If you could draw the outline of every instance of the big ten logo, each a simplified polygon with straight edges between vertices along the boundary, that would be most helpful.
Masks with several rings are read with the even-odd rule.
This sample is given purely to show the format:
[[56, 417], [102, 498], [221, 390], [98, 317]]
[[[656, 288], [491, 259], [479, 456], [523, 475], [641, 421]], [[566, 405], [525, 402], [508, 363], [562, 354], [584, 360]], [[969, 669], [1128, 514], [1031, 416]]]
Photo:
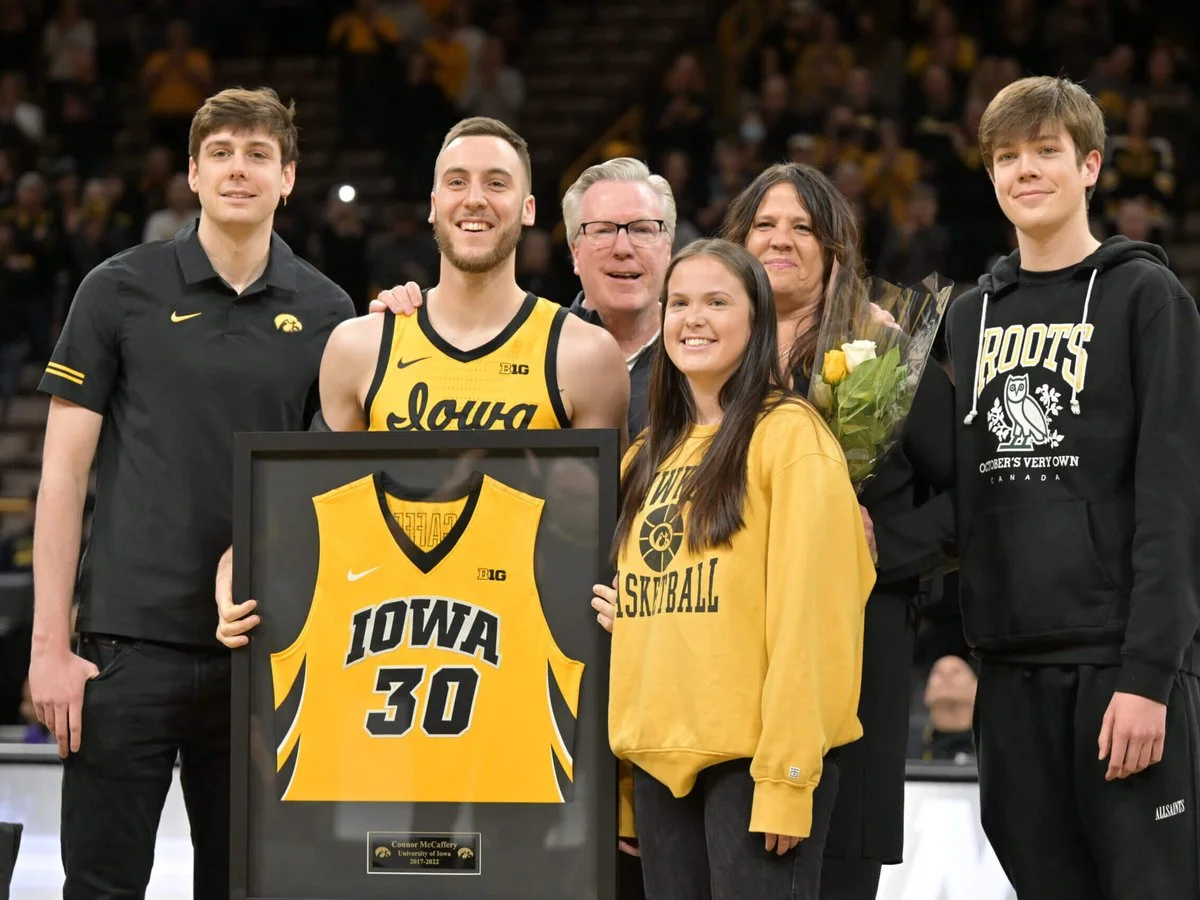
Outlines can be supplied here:
[[530, 371], [529, 364], [500, 363], [500, 375], [528, 375]]
[[479, 567], [477, 576], [478, 580], [497, 581], [506, 581], [507, 575], [506, 570], [502, 569], [497, 569], [485, 568]]

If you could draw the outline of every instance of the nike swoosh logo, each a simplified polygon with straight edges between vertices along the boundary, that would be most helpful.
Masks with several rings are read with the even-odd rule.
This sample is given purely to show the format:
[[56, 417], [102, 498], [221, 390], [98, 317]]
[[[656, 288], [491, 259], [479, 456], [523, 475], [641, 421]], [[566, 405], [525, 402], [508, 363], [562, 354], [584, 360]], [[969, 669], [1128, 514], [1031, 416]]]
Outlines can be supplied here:
[[347, 579], [352, 582], [356, 581], [377, 570], [379, 567], [377, 566], [359, 573], [355, 573], [352, 569], [347, 571]]
[[416, 363], [429, 358], [430, 357], [421, 357], [410, 361], [398, 360], [396, 365], [397, 369], [404, 369]]
[[171, 316], [171, 321], [176, 323], [185, 321], [199, 316], [203, 314], [202, 312], [198, 312], [185, 315], [181, 315], [174, 311]]

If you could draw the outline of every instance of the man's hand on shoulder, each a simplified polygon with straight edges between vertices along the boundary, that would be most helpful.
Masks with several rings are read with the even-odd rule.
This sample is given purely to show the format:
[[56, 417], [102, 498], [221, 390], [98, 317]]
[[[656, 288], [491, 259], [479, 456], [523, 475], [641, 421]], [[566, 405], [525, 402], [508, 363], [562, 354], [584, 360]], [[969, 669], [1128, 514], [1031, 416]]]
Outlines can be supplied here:
[[412, 315], [423, 302], [420, 285], [410, 281], [402, 286], [398, 285], [390, 289], [385, 289], [369, 304], [368, 313], [376, 313], [389, 311], [397, 315], [407, 316]]
[[622, 451], [628, 442], [627, 418], [630, 395], [630, 382], [628, 368], [616, 340], [608, 332], [573, 315], [569, 315], [564, 321], [557, 355], [558, 382], [574, 428], [620, 428], [621, 436]]

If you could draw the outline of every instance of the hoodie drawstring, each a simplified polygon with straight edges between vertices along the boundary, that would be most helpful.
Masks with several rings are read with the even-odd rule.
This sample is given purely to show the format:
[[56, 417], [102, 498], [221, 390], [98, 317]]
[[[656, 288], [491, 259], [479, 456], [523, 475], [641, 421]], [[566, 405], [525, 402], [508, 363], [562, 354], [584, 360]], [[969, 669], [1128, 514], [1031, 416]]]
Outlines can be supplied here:
[[965, 425], [971, 425], [977, 416], [979, 391], [974, 384], [978, 380], [982, 358], [982, 350], [984, 339], [986, 316], [989, 294], [985, 291], [982, 299], [980, 323], [978, 334], [977, 353], [973, 374], [972, 395], [972, 408], [964, 420]]
[[[1088, 317], [1090, 298], [1098, 270], [1093, 267], [1090, 278], [1087, 291], [1085, 297], [1082, 320], [1081, 324], [1086, 325]], [[1077, 416], [1080, 414], [1080, 404], [1077, 398], [1078, 388], [1078, 378], [1076, 378], [1073, 386], [1070, 405], [1073, 414]]]
[[[983, 296], [978, 336], [977, 353], [973, 377], [974, 381], [978, 381], [982, 357], [982, 352], [989, 295], [985, 290]], [[1090, 304], [1090, 299], [1099, 269], [1092, 268], [1084, 303], [1081, 325], [1087, 325]], [[972, 407], [964, 420], [964, 424], [970, 426], [977, 417], [979, 391], [973, 381], [972, 390]], [[1081, 411], [1078, 395], [1078, 385], [1073, 385], [1070, 403], [1070, 409], [1074, 415], [1079, 415]]]

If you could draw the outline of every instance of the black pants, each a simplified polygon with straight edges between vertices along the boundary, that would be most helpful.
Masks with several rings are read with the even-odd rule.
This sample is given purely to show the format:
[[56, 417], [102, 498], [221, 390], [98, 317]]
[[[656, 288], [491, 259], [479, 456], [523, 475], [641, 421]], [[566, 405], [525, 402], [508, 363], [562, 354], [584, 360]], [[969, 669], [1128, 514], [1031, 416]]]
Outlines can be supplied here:
[[80, 749], [63, 762], [61, 848], [66, 877], [63, 900], [142, 900], [151, 874], [158, 827], [178, 754], [181, 786], [191, 828], [194, 857], [193, 897], [197, 900], [227, 900], [229, 893], [229, 834], [230, 664], [228, 654], [82, 634], [78, 653], [98, 666], [100, 674], [85, 686]]
[[811, 836], [783, 856], [765, 850], [764, 834], [748, 832], [754, 791], [748, 760], [734, 760], [702, 770], [690, 794], [676, 799], [667, 787], [634, 766], [634, 801], [647, 900], [817, 900], [825, 838], [837, 788], [838, 770], [833, 758], [826, 758], [822, 778], [814, 793]]
[[1103, 779], [1109, 762], [1099, 760], [1098, 736], [1118, 678], [1118, 668], [1085, 666], [1029, 668], [986, 663], [980, 668], [975, 715], [983, 829], [1020, 900], [1177, 900], [1200, 897], [1200, 834], [1196, 810], [1200, 800], [1200, 678], [1177, 675], [1167, 707], [1165, 746], [1162, 761], [1133, 776], [1108, 782]]
[[825, 856], [822, 868], [820, 891], [820, 900], [875, 900], [881, 878], [882, 862], [868, 859], [843, 859]]

